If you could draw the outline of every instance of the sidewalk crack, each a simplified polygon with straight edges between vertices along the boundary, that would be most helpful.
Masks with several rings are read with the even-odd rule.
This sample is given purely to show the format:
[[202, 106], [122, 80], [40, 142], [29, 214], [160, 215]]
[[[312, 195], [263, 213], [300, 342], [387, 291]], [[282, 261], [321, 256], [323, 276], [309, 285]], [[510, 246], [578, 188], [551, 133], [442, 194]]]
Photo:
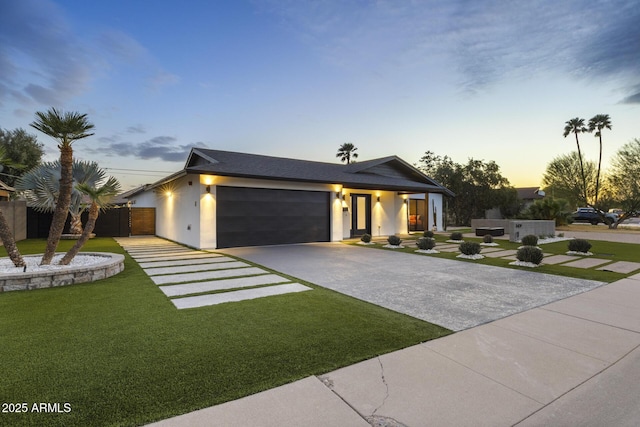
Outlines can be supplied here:
[[385, 396], [383, 399], [382, 403], [372, 412], [372, 416], [375, 416], [376, 412], [385, 404], [389, 396], [389, 387], [385, 377], [384, 368], [383, 364], [379, 356], [378, 355], [377, 359], [380, 365], [381, 375], [381, 380], [385, 387]]

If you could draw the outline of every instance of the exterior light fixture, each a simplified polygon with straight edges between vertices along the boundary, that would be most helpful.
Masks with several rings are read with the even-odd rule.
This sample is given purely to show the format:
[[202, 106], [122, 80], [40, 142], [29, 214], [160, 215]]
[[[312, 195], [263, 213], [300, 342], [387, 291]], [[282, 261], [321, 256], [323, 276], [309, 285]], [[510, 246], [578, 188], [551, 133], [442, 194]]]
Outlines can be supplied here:
[[340, 194], [340, 192], [336, 192], [336, 199], [339, 199], [340, 197], [341, 192]]
[[207, 193], [210, 193], [211, 192], [211, 188], [210, 185], [207, 185], [205, 189]]
[[344, 194], [342, 194], [342, 199], [343, 201], [346, 200], [346, 195]]
[[381, 199], [380, 196], [377, 196], [377, 202], [380, 202]]

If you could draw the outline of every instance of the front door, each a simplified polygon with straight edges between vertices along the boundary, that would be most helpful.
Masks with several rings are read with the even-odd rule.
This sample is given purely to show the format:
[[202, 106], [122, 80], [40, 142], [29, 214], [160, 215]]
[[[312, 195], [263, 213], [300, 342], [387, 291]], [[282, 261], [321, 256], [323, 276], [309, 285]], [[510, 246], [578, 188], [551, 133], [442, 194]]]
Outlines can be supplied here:
[[352, 194], [351, 197], [352, 214], [351, 221], [351, 237], [361, 236], [364, 234], [371, 234], [371, 194]]

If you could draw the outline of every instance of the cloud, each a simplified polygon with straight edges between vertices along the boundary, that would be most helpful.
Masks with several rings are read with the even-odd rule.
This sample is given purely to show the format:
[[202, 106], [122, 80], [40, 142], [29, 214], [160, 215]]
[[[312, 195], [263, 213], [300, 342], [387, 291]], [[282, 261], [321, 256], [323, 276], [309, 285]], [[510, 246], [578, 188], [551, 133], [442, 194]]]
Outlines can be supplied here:
[[621, 103], [628, 104], [640, 104], [640, 92], [638, 92], [629, 96], [628, 96], [621, 101]]
[[636, 0], [622, 0], [614, 3], [594, 0], [544, 0], [521, 2], [453, 0], [444, 2], [415, 2], [379, 1], [360, 6], [338, 0], [315, 2], [311, 7], [305, 2], [266, 0], [262, 5], [269, 13], [276, 14], [284, 27], [321, 54], [328, 63], [362, 72], [377, 73], [392, 67], [394, 72], [413, 69], [424, 75], [433, 70], [435, 57], [445, 60], [436, 62], [440, 72], [457, 76], [461, 89], [472, 92], [481, 91], [491, 85], [512, 78], [524, 80], [543, 73], [564, 74], [593, 83], [607, 79], [623, 79], [628, 86], [640, 82], [640, 9]]
[[47, 0], [26, 0], [18, 2], [4, 2], [0, 16], [0, 46], [4, 47], [0, 52], [0, 92], [8, 87], [14, 89], [8, 92], [9, 100], [24, 106], [31, 104], [59, 105], [67, 100], [84, 92], [88, 86], [91, 74], [90, 68], [91, 56], [87, 47], [74, 36], [57, 6]]
[[156, 159], [171, 162], [184, 162], [186, 159], [192, 147], [201, 147], [206, 148], [206, 145], [200, 142], [193, 144], [177, 144], [177, 138], [169, 136], [158, 136], [140, 143], [120, 142], [112, 142], [100, 145], [99, 147], [82, 147], [83, 150], [92, 155], [104, 155], [108, 157], [125, 157], [130, 156], [145, 160]]
[[63, 9], [49, 0], [23, 0], [3, 2], [0, 17], [0, 107], [8, 105], [31, 109], [52, 106], [63, 107], [66, 103], [88, 91], [93, 81], [105, 76], [107, 72], [116, 67], [134, 67], [155, 91], [178, 81], [178, 77], [164, 70], [150, 52], [136, 40], [124, 32], [109, 28], [96, 30], [92, 33], [80, 33], [68, 23]]
[[135, 125], [133, 126], [129, 126], [126, 130], [127, 133], [136, 134], [141, 134], [146, 133], [146, 131], [143, 125]]

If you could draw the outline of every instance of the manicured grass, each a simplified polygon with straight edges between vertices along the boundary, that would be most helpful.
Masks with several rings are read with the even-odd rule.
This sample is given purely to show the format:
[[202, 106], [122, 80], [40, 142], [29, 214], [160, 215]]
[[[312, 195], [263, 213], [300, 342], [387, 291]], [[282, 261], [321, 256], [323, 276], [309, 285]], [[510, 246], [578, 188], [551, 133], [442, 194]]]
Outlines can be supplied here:
[[[449, 334], [449, 330], [310, 284], [312, 291], [179, 311], [126, 253], [125, 270], [114, 277], [93, 283], [30, 291], [0, 293], [0, 358], [3, 368], [0, 395], [5, 403], [59, 403], [71, 404], [70, 413], [0, 413], [0, 425], [76, 426], [139, 425], [238, 398], [309, 376], [326, 372], [385, 353]], [[86, 251], [124, 252], [111, 238], [95, 238], [84, 247]], [[18, 244], [23, 253], [42, 253], [45, 240], [27, 240]], [[73, 242], [61, 242], [60, 250], [65, 250]]]
[[[598, 270], [594, 268], [586, 269], [562, 266], [562, 264], [550, 265], [542, 265], [534, 269], [509, 265], [511, 261], [499, 258], [486, 257], [480, 260], [469, 260], [457, 258], [458, 252], [442, 252], [438, 254], [417, 255], [444, 258], [464, 262], [479, 263], [496, 266], [558, 275], [606, 282], [610, 283], [628, 276], [630, 274], [625, 274]], [[640, 262], [640, 252], [638, 245], [627, 243], [620, 243], [588, 239], [593, 245], [591, 250], [594, 258], [609, 259], [613, 261], [625, 261]], [[568, 241], [562, 241], [540, 245], [545, 254], [566, 254]], [[403, 243], [405, 249], [387, 249], [382, 247], [386, 242], [373, 246], [361, 246], [363, 247], [406, 252], [414, 254], [417, 248], [413, 239], [406, 239]], [[511, 249], [516, 249], [522, 244], [500, 239], [494, 239], [500, 249], [506, 250]], [[451, 233], [440, 233], [435, 235], [437, 244], [435, 248], [437, 250], [439, 245], [445, 245]], [[465, 241], [483, 242], [481, 237], [465, 237]], [[416, 234], [415, 238], [421, 237], [421, 234]]]

